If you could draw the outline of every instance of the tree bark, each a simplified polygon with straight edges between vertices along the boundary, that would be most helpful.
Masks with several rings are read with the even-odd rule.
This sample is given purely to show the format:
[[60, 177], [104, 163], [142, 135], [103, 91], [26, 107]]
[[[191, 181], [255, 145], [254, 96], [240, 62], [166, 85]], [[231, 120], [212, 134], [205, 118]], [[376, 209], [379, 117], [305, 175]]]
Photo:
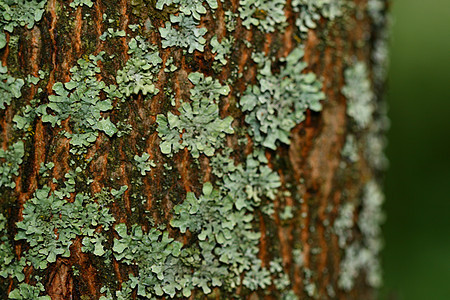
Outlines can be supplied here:
[[379, 262], [382, 193], [379, 185], [386, 163], [382, 152], [387, 124], [382, 97], [386, 59], [387, 2], [383, 0], [321, 1], [295, 0], [188, 1], [180, 0], [99, 0], [95, 1], [27, 0], [0, 8], [5, 44], [1, 51], [3, 97], [0, 101], [0, 171], [0, 295], [14, 299], [149, 299], [169, 298], [204, 299], [373, 299], [381, 282]]

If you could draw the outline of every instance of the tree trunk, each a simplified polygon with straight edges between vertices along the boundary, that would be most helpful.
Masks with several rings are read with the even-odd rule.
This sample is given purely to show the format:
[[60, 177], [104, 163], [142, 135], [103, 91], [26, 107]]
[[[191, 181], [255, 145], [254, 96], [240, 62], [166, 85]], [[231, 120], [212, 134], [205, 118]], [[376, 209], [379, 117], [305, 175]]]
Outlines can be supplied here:
[[205, 0], [25, 0], [4, 2], [0, 8], [2, 75], [0, 154], [0, 295], [14, 299], [154, 299], [158, 298], [221, 299], [372, 299], [381, 281], [379, 263], [382, 194], [379, 185], [385, 163], [383, 134], [387, 125], [381, 98], [386, 57], [386, 2], [382, 0], [237, 0], [227, 1]]

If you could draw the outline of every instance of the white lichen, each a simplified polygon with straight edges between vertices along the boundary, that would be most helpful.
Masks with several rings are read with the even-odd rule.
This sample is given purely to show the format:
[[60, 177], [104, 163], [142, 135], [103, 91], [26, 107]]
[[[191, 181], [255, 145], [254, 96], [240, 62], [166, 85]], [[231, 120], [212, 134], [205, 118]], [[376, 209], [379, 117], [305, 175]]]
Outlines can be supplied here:
[[342, 89], [343, 94], [347, 100], [347, 114], [352, 118], [359, 129], [365, 129], [372, 121], [375, 108], [374, 101], [374, 95], [371, 82], [366, 64], [364, 62], [358, 61], [352, 66], [346, 69], [344, 73], [345, 79], [345, 85]]
[[378, 287], [382, 284], [381, 267], [379, 259], [379, 254], [382, 248], [381, 230], [380, 226], [384, 219], [381, 207], [384, 200], [383, 194], [378, 183], [372, 180], [365, 185], [364, 191], [361, 203], [362, 208], [359, 215], [357, 225], [362, 234], [362, 240], [353, 242], [350, 246], [346, 247], [344, 256], [340, 265], [340, 272], [338, 282], [338, 286], [344, 290], [349, 292], [354, 286], [355, 282], [362, 270], [366, 275], [366, 283], [373, 287]]

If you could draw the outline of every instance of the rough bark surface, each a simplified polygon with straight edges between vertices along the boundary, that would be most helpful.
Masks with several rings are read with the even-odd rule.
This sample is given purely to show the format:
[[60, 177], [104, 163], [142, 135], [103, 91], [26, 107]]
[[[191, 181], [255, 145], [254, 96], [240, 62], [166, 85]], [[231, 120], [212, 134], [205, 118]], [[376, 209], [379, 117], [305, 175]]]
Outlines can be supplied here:
[[[253, 24], [246, 28], [240, 7], [252, 1], [217, 1], [217, 8], [210, 8], [208, 0], [201, 4], [206, 10], [197, 21], [196, 28], [207, 28], [203, 51], [181, 46], [164, 46], [161, 28], [181, 28], [170, 18], [182, 14], [183, 1], [166, 1], [167, 5], [157, 8], [158, 1], [98, 0], [72, 7], [69, 1], [47, 0], [42, 18], [32, 26], [16, 26], [12, 32], [5, 31], [7, 43], [0, 53], [10, 78], [42, 77], [35, 85], [26, 80], [19, 97], [15, 97], [0, 110], [0, 143], [4, 152], [12, 153], [11, 146], [22, 141], [24, 146], [22, 161], [8, 178], [5, 167], [11, 165], [8, 155], [0, 155], [6, 181], [14, 184], [0, 186], [0, 212], [6, 219], [0, 242], [13, 251], [0, 250], [0, 298], [34, 299], [48, 295], [52, 299], [151, 299], [155, 298], [224, 299], [372, 299], [378, 283], [379, 213], [378, 184], [384, 165], [381, 151], [385, 126], [383, 107], [381, 103], [383, 55], [387, 4], [383, 1], [342, 1], [334, 15], [327, 14], [325, 8], [315, 8], [306, 1], [253, 1], [259, 5], [251, 15], [254, 20], [266, 20], [276, 12], [264, 10], [266, 3], [281, 2], [285, 21], [274, 24], [274, 31]], [[117, 224], [125, 224], [129, 234], [134, 223], [146, 233], [154, 228], [174, 239], [170, 243], [181, 242], [184, 249], [199, 249], [197, 259], [206, 261], [200, 232], [173, 225], [174, 211], [192, 193], [200, 200], [208, 183], [223, 196], [229, 190], [211, 162], [216, 155], [227, 156], [225, 148], [231, 148], [228, 158], [248, 168], [248, 158], [260, 148], [279, 185], [272, 196], [262, 192], [256, 196], [260, 200], [249, 209], [234, 207], [232, 211], [252, 215], [251, 232], [257, 234], [257, 253], [252, 262], [259, 265], [255, 269], [257, 283], [247, 285], [252, 266], [242, 267], [240, 274], [217, 276], [218, 282], [197, 283], [194, 264], [182, 265], [195, 273], [174, 278], [188, 278], [189, 292], [176, 287], [174, 295], [161, 278], [169, 275], [154, 276], [162, 288], [161, 292], [155, 290], [153, 281], [148, 288], [143, 283], [140, 258], [120, 258], [119, 241], [125, 238], [117, 230]], [[49, 105], [31, 117], [24, 128], [18, 128], [16, 115], [25, 116], [26, 104], [33, 111], [50, 102], [49, 95], [56, 95], [55, 84], [70, 82], [78, 60], [93, 61], [89, 56], [105, 52], [102, 60], [94, 61], [101, 71], [91, 74], [97, 81], [119, 86], [117, 75], [136, 52], [130, 52], [130, 40], [139, 35], [157, 51], [161, 60], [152, 80], [158, 92], [134, 92], [111, 96], [103, 89], [99, 93], [99, 101], [110, 99], [111, 108], [101, 110], [102, 121], [109, 118], [115, 129], [111, 131], [95, 129], [95, 140], [82, 147], [75, 147], [66, 133], [81, 134], [92, 130], [76, 124], [70, 115], [54, 124], [46, 120], [46, 115], [57, 115]], [[304, 74], [314, 73], [324, 95], [321, 109], [305, 109], [304, 119], [291, 129], [288, 143], [277, 140], [275, 148], [263, 146], [256, 140], [241, 99], [248, 94], [249, 85], [259, 85], [261, 66], [251, 57], [260, 52], [266, 56], [274, 76], [288, 64], [282, 60], [301, 46], [304, 52]], [[39, 190], [48, 186], [50, 195], [66, 186], [71, 177], [75, 183], [61, 199], [67, 203], [77, 203], [77, 195], [88, 195], [81, 207], [94, 203], [98, 214], [104, 207], [115, 220], [107, 224], [80, 224], [79, 232], [68, 238], [69, 255], [58, 252], [54, 262], [49, 256], [45, 267], [39, 268], [34, 262], [31, 253], [32, 247], [44, 247], [31, 245], [28, 238], [19, 238], [22, 229], [16, 225], [31, 214], [24, 209]], [[191, 103], [194, 84], [189, 75], [196, 72], [217, 79], [222, 87], [228, 85], [230, 90], [218, 96], [219, 120], [232, 116], [233, 133], [221, 133], [211, 155], [201, 151], [197, 157], [188, 146], [167, 155], [162, 152], [159, 116], [180, 115], [182, 103]], [[226, 64], [221, 64], [210, 43], [214, 35], [220, 41], [231, 40], [230, 51], [225, 54]], [[306, 12], [313, 14], [313, 8], [318, 16], [306, 30], [300, 30], [297, 20]], [[366, 73], [355, 71], [356, 82], [368, 82], [368, 87], [352, 87], [350, 70], [358, 64], [364, 64]], [[85, 246], [85, 237], [95, 238], [101, 235], [102, 250], [94, 254], [94, 247]], [[362, 93], [372, 93], [370, 102], [352, 104]], [[127, 34], [100, 38], [110, 28]], [[227, 273], [234, 268], [221, 261], [215, 249], [216, 260]], [[20, 262], [24, 264], [16, 268], [25, 276], [13, 276], [11, 266]], [[35, 218], [64, 219], [53, 211], [48, 217], [38, 214]], [[54, 236], [57, 241], [65, 229], [55, 226]], [[126, 185], [128, 189], [119, 196], [111, 193]], [[137, 157], [144, 153], [149, 154], [140, 167]], [[352, 115], [351, 105], [361, 107], [356, 116]], [[38, 290], [33, 296], [26, 296], [26, 288]], [[55, 163], [45, 173], [42, 164]], [[138, 284], [128, 283], [131, 275], [138, 279]], [[368, 108], [367, 121], [358, 121]], [[190, 128], [177, 132], [181, 138]], [[164, 71], [171, 66], [177, 66], [175, 71]], [[234, 30], [229, 30], [230, 22], [235, 22]], [[160, 244], [164, 238], [162, 234], [156, 239]], [[31, 222], [23, 226], [39, 226]], [[134, 32], [128, 25], [137, 25]], [[247, 200], [252, 197], [246, 188]], [[82, 231], [89, 227], [93, 232]]]

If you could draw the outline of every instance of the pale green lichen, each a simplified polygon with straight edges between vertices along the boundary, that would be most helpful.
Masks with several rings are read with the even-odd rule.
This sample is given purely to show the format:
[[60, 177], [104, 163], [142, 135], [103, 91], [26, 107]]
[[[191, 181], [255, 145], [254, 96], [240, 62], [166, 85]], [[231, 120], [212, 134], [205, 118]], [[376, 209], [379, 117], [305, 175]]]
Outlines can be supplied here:
[[380, 25], [384, 23], [385, 19], [386, 1], [387, 0], [368, 0], [367, 2], [367, 6], [366, 8], [369, 15], [372, 19], [375, 24], [376, 25]]
[[230, 288], [236, 288], [241, 282], [239, 274], [246, 272], [242, 283], [248, 288], [253, 290], [258, 288], [267, 286], [268, 279], [270, 285], [270, 277], [267, 279], [265, 274], [269, 272], [261, 267], [261, 262], [257, 257], [258, 249], [257, 245], [260, 234], [252, 230], [253, 214], [247, 214], [245, 210], [235, 210], [232, 197], [223, 195], [208, 182], [203, 185], [203, 194], [198, 198], [192, 193], [188, 193], [185, 201], [174, 208], [174, 217], [170, 224], [184, 232], [188, 229], [197, 236], [201, 255], [204, 259], [194, 269], [192, 281], [194, 286], [200, 286], [205, 294], [212, 292], [210, 287], [221, 286], [225, 283]]
[[374, 103], [374, 95], [366, 64], [364, 62], [358, 61], [352, 66], [346, 69], [344, 73], [345, 81], [345, 85], [342, 89], [342, 93], [347, 99], [347, 114], [352, 118], [359, 129], [365, 129], [372, 121], [375, 108]]
[[69, 191], [74, 191], [74, 187], [75, 183], [70, 175], [66, 183], [66, 191], [51, 192], [50, 188], [46, 186], [36, 191], [33, 198], [24, 203], [23, 220], [17, 223], [18, 232], [15, 237], [15, 240], [26, 240], [30, 247], [23, 256], [37, 269], [45, 269], [48, 264], [56, 261], [57, 256], [70, 257], [70, 247], [75, 237], [80, 236], [91, 238], [95, 241], [90, 243], [95, 247], [91, 248], [84, 240], [83, 244], [96, 255], [102, 255], [104, 252], [102, 242], [104, 239], [96, 229], [100, 224], [105, 231], [115, 221], [107, 207], [103, 207], [99, 203], [93, 202], [88, 195], [81, 193], [76, 194], [74, 202], [68, 202], [65, 198], [70, 196]]
[[[205, 241], [223, 244], [226, 240], [231, 238], [231, 230], [234, 226], [235, 221], [232, 220], [230, 213], [232, 212], [233, 204], [231, 199], [222, 199], [218, 190], [213, 189], [212, 184], [208, 182], [203, 185], [203, 193], [198, 199], [193, 192], [188, 192], [186, 198], [181, 205], [177, 205], [174, 209], [175, 218], [171, 220], [171, 225], [180, 229], [181, 233], [185, 233], [187, 229], [194, 233], [202, 232], [199, 238], [201, 241]], [[231, 220], [222, 220], [218, 218], [220, 215]]]
[[233, 149], [226, 147], [222, 150], [222, 153], [218, 153], [212, 157], [211, 157], [210, 161], [210, 165], [212, 169], [212, 173], [216, 176], [222, 180], [224, 176], [228, 174], [237, 170], [237, 166], [235, 165], [235, 161], [231, 156]]
[[128, 190], [128, 186], [126, 185], [122, 185], [124, 186], [121, 186], [119, 190], [113, 189], [111, 189], [111, 195], [116, 199], [120, 199], [123, 194]]
[[124, 37], [126, 36], [126, 32], [124, 30], [120, 30], [118, 29], [114, 30], [113, 28], [108, 28], [99, 38], [100, 40], [105, 41], [105, 40], [114, 38], [119, 37]]
[[[78, 59], [78, 65], [69, 69], [72, 75], [71, 80], [65, 83], [58, 82], [53, 85], [53, 90], [55, 94], [49, 96], [49, 103], [42, 105], [42, 121], [50, 123], [53, 127], [60, 126], [62, 121], [69, 119], [69, 122], [72, 132], [65, 132], [65, 136], [70, 139], [70, 143], [73, 147], [70, 151], [73, 153], [82, 153], [86, 151], [86, 147], [91, 145], [96, 139], [100, 130], [111, 137], [117, 132], [116, 126], [111, 122], [109, 118], [103, 118], [101, 113], [111, 110], [113, 107], [110, 99], [101, 100], [100, 94], [106, 87], [105, 82], [97, 80], [96, 74], [100, 73], [100, 69], [97, 65], [98, 61], [101, 61], [105, 52], [101, 52], [96, 56], [90, 54], [89, 59]], [[47, 111], [48, 109], [53, 112], [51, 115]]]
[[92, 7], [94, 3], [92, 0], [73, 0], [69, 5], [70, 7], [75, 8], [79, 6], [86, 5], [88, 7]]
[[250, 29], [252, 25], [256, 27], [260, 30], [264, 32], [273, 32], [276, 28], [285, 27], [286, 18], [284, 10], [286, 4], [286, 0], [241, 0], [239, 3], [239, 16], [242, 20], [242, 24], [248, 29]]
[[49, 176], [49, 175], [48, 171], [52, 170], [55, 165], [53, 162], [46, 163], [46, 164], [43, 162], [41, 162], [39, 170], [39, 174], [40, 176], [45, 177]]
[[309, 29], [313, 29], [317, 27], [318, 22], [322, 16], [330, 20], [334, 20], [334, 19], [343, 15], [343, 8], [345, 1], [343, 0], [292, 0], [292, 6], [294, 11], [299, 13], [299, 14], [296, 20], [296, 24], [301, 34], [305, 35]]
[[227, 11], [225, 11], [225, 26], [227, 31], [230, 32], [234, 31], [236, 27], [237, 21], [238, 17], [239, 19], [239, 14], [229, 10]]
[[[249, 225], [249, 218], [242, 219], [238, 216], [233, 214], [232, 203], [230, 199], [223, 199], [220, 195], [219, 191], [214, 189], [210, 183], [205, 183], [203, 187], [203, 192], [201, 196], [197, 198], [194, 193], [188, 193], [184, 202], [174, 208], [174, 217], [171, 222], [172, 226], [178, 228], [183, 234], [188, 229], [193, 233], [198, 235], [199, 243], [201, 250], [201, 255], [211, 263], [212, 268], [208, 271], [207, 265], [203, 262], [199, 269], [195, 270], [193, 275], [195, 279], [193, 283], [197, 286], [201, 286], [205, 293], [211, 292], [209, 286], [221, 286], [223, 281], [215, 279], [221, 275], [225, 275], [229, 272], [225, 265], [221, 264], [220, 261], [227, 263], [232, 259], [227, 251], [232, 243], [230, 243], [233, 238], [233, 230], [237, 225], [238, 222]], [[207, 272], [214, 273], [211, 277], [205, 276]], [[215, 257], [214, 252], [219, 256]], [[218, 253], [219, 249], [223, 253]]]
[[18, 288], [17, 288], [10, 292], [8, 297], [9, 299], [24, 300], [51, 300], [50, 296], [40, 296], [42, 292], [45, 292], [45, 289], [42, 283], [38, 282], [35, 287], [26, 283], [23, 283], [19, 284]]
[[116, 81], [120, 92], [128, 97], [132, 94], [137, 94], [141, 92], [145, 97], [147, 95], [152, 96], [158, 94], [159, 90], [156, 88], [155, 84], [157, 80], [157, 75], [161, 68], [162, 59], [159, 56], [156, 45], [152, 45], [145, 41], [143, 37], [138, 36], [131, 39], [129, 43], [129, 48], [128, 52], [131, 56], [127, 61], [125, 67], [117, 72]]
[[23, 269], [25, 266], [25, 259], [17, 259], [13, 251], [14, 250], [8, 238], [7, 233], [7, 220], [4, 215], [0, 212], [0, 276], [4, 278], [9, 278], [7, 277], [16, 278], [20, 282], [24, 280], [25, 276], [23, 273]]
[[45, 10], [45, 7], [47, 3], [47, 0], [2, 0], [0, 7], [0, 49], [6, 45], [6, 37], [4, 31], [12, 33], [15, 27], [24, 26], [28, 29], [32, 28], [36, 22], [40, 21]]
[[338, 244], [343, 250], [352, 236], [353, 232], [352, 230], [354, 225], [354, 219], [355, 207], [353, 203], [345, 203], [340, 207], [339, 215], [336, 219], [333, 227], [335, 232], [338, 237]]
[[308, 64], [302, 61], [304, 53], [303, 48], [297, 47], [282, 61], [286, 63], [281, 69], [279, 73], [273, 74], [271, 67], [271, 61], [267, 58], [263, 56], [255, 56], [254, 58], [261, 67], [257, 78], [259, 84], [248, 86], [244, 94], [240, 100], [240, 105], [246, 114], [245, 121], [250, 125], [249, 132], [253, 137], [256, 143], [271, 149], [276, 149], [278, 140], [285, 144], [290, 144], [290, 131], [298, 124], [304, 120], [307, 109], [315, 111], [321, 110], [322, 106], [320, 102], [326, 97], [322, 91], [322, 84], [313, 72], [303, 73]]
[[218, 80], [214, 80], [210, 77], [206, 77], [200, 73], [191, 73], [188, 78], [195, 86], [190, 90], [192, 103], [184, 102], [178, 110], [179, 116], [170, 112], [166, 115], [157, 115], [158, 133], [162, 141], [159, 147], [164, 154], [171, 155], [186, 147], [187, 147], [193, 157], [198, 158], [201, 152], [210, 157], [215, 151], [220, 146], [225, 134], [230, 134], [234, 132], [231, 126], [232, 119], [231, 115], [223, 119], [219, 118], [219, 108], [217, 102], [220, 96], [228, 95], [229, 91], [228, 85], [222, 86]]
[[21, 90], [25, 83], [23, 79], [18, 79], [13, 77], [8, 74], [7, 66], [0, 66], [0, 109], [5, 109], [6, 105], [10, 105], [12, 100], [15, 98], [20, 98], [22, 94]]
[[288, 291], [283, 293], [281, 299], [284, 300], [299, 300], [298, 296], [297, 296], [293, 290], [288, 290]]
[[230, 88], [226, 85], [222, 85], [216, 78], [216, 80], [211, 77], [205, 77], [204, 74], [197, 72], [193, 72], [188, 75], [188, 78], [194, 86], [190, 91], [191, 96], [190, 98], [194, 103], [207, 102], [208, 100], [211, 102], [217, 103], [221, 96], [225, 96], [229, 94]]
[[39, 83], [40, 79], [40, 77], [37, 77], [30, 74], [29, 73], [25, 79], [25, 83], [29, 85], [37, 85]]
[[276, 289], [280, 291], [283, 291], [287, 289], [291, 284], [288, 274], [284, 271], [284, 268], [282, 260], [280, 257], [275, 257], [269, 264], [269, 271], [273, 278], [273, 283]]
[[318, 298], [318, 290], [315, 282], [311, 280], [314, 273], [312, 270], [306, 267], [303, 268], [304, 276], [303, 280], [304, 290], [308, 296], [314, 299]]
[[374, 81], [374, 87], [377, 89], [382, 89], [385, 83], [389, 66], [389, 33], [390, 23], [389, 18], [383, 22], [379, 25], [385, 27], [380, 28], [378, 32], [379, 35], [377, 37], [374, 44], [371, 58], [373, 62], [372, 69]]
[[[257, 258], [260, 233], [253, 231], [252, 224], [254, 217], [252, 211], [261, 205], [261, 200], [274, 196], [280, 184], [279, 176], [266, 166], [267, 161], [263, 153], [258, 151], [248, 157], [246, 163], [235, 165], [230, 156], [230, 149], [225, 149], [223, 155], [217, 155], [211, 158], [211, 164], [214, 174], [221, 178], [218, 183], [219, 189], [215, 189], [209, 181], [203, 185], [203, 193], [197, 198], [194, 193], [188, 193], [185, 201], [174, 208], [174, 217], [170, 224], [184, 232], [188, 229], [197, 236], [202, 256], [206, 259], [202, 263], [203, 293], [211, 292], [210, 286], [221, 286], [225, 283], [224, 289], [233, 289], [241, 284], [251, 290], [267, 287], [272, 282], [270, 272], [262, 266], [261, 261]], [[195, 270], [194, 277], [198, 276], [199, 270]], [[239, 276], [244, 273], [242, 281]]]
[[206, 2], [213, 11], [218, 8], [217, 0], [208, 0], [204, 1], [198, 0], [158, 0], [156, 3], [156, 9], [163, 10], [166, 6], [175, 5], [179, 11], [178, 14], [170, 14], [170, 21], [165, 22], [165, 27], [160, 27], [159, 31], [161, 35], [163, 48], [172, 47], [179, 47], [186, 48], [189, 53], [192, 53], [196, 50], [203, 52], [206, 44], [206, 40], [204, 36], [208, 30], [204, 27], [199, 27], [200, 23], [201, 15], [205, 15], [207, 11], [202, 2]]
[[234, 37], [223, 37], [220, 43], [216, 35], [211, 38], [211, 39], [210, 43], [212, 48], [212, 53], [216, 54], [214, 58], [214, 59], [219, 61], [222, 65], [226, 65], [227, 63], [227, 58], [230, 54], [231, 52], [231, 48], [234, 42]]
[[279, 214], [280, 219], [284, 221], [292, 219], [294, 216], [293, 211], [293, 207], [291, 206], [285, 206], [283, 210]]
[[122, 282], [121, 289], [114, 292], [116, 297], [114, 298], [110, 289], [104, 286], [100, 289], [100, 293], [106, 293], [98, 299], [101, 300], [131, 300], [132, 298], [133, 289], [130, 286], [131, 282], [130, 281]]
[[[168, 6], [173, 4], [178, 6], [180, 12], [187, 16], [193, 16], [196, 20], [200, 20], [201, 16], [202, 15], [206, 14], [207, 10], [203, 5], [203, 0], [157, 0], [156, 4], [156, 8], [160, 10], [164, 9], [164, 5]], [[217, 0], [204, 0], [207, 2], [211, 9], [217, 9], [218, 7]]]
[[[170, 57], [170, 58], [166, 60], [165, 65], [164, 71], [168, 73], [170, 73], [176, 71], [178, 69], [176, 65], [172, 62], [174, 61], [173, 57]], [[171, 93], [170, 96], [173, 96]]]
[[156, 164], [152, 161], [154, 160], [148, 160], [150, 157], [151, 156], [147, 153], [145, 151], [142, 155], [142, 156], [136, 155], [135, 154], [134, 159], [137, 164], [137, 167], [139, 170], [142, 176], [146, 176], [146, 172], [150, 171], [152, 167], [156, 167]]
[[[163, 48], [172, 47], [178, 47], [187, 48], [188, 52], [192, 54], [194, 50], [197, 50], [203, 52], [206, 41], [204, 37], [208, 29], [202, 27], [198, 28], [198, 22], [191, 16], [187, 16], [183, 14], [177, 15], [170, 15], [170, 23], [168, 20], [165, 24], [165, 27], [160, 27], [159, 30], [161, 35]], [[174, 28], [171, 24], [178, 24], [178, 29]]]
[[[243, 208], [250, 211], [259, 206], [263, 198], [274, 200], [276, 196], [277, 190], [281, 185], [280, 179], [277, 173], [267, 166], [268, 161], [263, 151], [255, 151], [253, 154], [248, 156], [244, 165], [240, 164], [235, 166], [234, 170], [226, 172], [222, 181], [218, 183], [222, 191], [231, 197], [237, 210], [241, 210]], [[214, 161], [216, 158], [212, 158]]]
[[387, 145], [387, 141], [384, 133], [389, 129], [390, 123], [387, 117], [386, 106], [382, 103], [377, 103], [376, 111], [378, 115], [378, 118], [374, 120], [370, 126], [369, 126], [367, 134], [364, 136], [363, 141], [365, 144], [364, 151], [364, 155], [371, 166], [376, 170], [383, 171], [388, 167], [389, 163], [384, 151]]
[[344, 146], [341, 151], [341, 155], [350, 162], [354, 163], [358, 161], [359, 160], [359, 156], [358, 149], [355, 136], [352, 134], [348, 134], [346, 138], [346, 140]]
[[[13, 120], [15, 129], [24, 130], [28, 134], [32, 133], [32, 124], [37, 116], [41, 116], [47, 114], [45, 105], [40, 105], [40, 101], [39, 96], [44, 91], [40, 88], [38, 88], [37, 93], [33, 99], [26, 105], [21, 107], [18, 112], [14, 115]], [[47, 74], [41, 70], [39, 72], [39, 80], [44, 79]], [[36, 76], [29, 76], [32, 77], [35, 83]], [[27, 79], [28, 82], [32, 79]]]
[[262, 267], [261, 264], [257, 263], [259, 264], [253, 264], [247, 272], [243, 280], [243, 285], [249, 289], [252, 290], [256, 290], [260, 288], [263, 289], [267, 288], [271, 283], [270, 273], [267, 269]]
[[[143, 232], [142, 228], [138, 225], [133, 225], [130, 230], [130, 234], [127, 233], [127, 226], [122, 223], [115, 226], [115, 229], [121, 239], [115, 239], [113, 248], [114, 254], [117, 260], [130, 265], [135, 265], [139, 266], [139, 273], [137, 277], [130, 275], [130, 288], [137, 288], [137, 295], [152, 299], [156, 296], [160, 296], [167, 294], [173, 297], [177, 291], [183, 290], [186, 279], [179, 275], [177, 271], [177, 265], [179, 261], [180, 252], [182, 244], [168, 237], [168, 232], [163, 233], [155, 228], [150, 229], [148, 233]], [[184, 292], [190, 294], [190, 290]]]
[[22, 162], [23, 157], [25, 152], [24, 151], [24, 144], [22, 141], [18, 141], [9, 147], [6, 151], [0, 148], [0, 188], [4, 186], [11, 188], [15, 188], [16, 184], [13, 180], [13, 176], [19, 174], [19, 167]]
[[384, 219], [381, 207], [384, 197], [378, 184], [372, 180], [365, 185], [361, 203], [361, 211], [358, 218], [357, 225], [362, 234], [362, 240], [354, 242], [345, 248], [345, 255], [341, 260], [339, 277], [338, 282], [338, 286], [344, 290], [349, 291], [354, 287], [355, 281], [362, 270], [366, 275], [366, 281], [370, 286], [377, 287], [381, 286], [381, 266], [379, 260], [379, 255], [382, 247], [381, 234], [381, 228], [380, 226]]
[[34, 100], [32, 100], [31, 102], [30, 100], [30, 105], [27, 105], [21, 109], [21, 111], [16, 114], [13, 119], [15, 127], [16, 128], [20, 130], [24, 130], [27, 132], [31, 131], [32, 124], [35, 119], [37, 116], [47, 114], [46, 109], [46, 107], [42, 105], [38, 107], [38, 101]]

